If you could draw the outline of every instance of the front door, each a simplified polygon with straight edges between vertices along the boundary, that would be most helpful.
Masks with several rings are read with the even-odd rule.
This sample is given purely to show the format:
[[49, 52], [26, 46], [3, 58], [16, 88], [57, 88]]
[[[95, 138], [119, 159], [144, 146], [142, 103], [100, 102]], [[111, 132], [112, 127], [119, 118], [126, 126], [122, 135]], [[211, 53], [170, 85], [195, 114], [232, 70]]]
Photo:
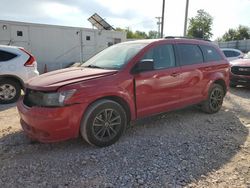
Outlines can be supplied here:
[[154, 61], [154, 70], [145, 72], [142, 72], [135, 75], [136, 104], [137, 110], [137, 116], [141, 117], [166, 111], [173, 108], [178, 106], [178, 101], [180, 97], [180, 92], [182, 82], [179, 77], [180, 68], [176, 66], [174, 50], [173, 45], [169, 44], [163, 44], [152, 48], [148, 51], [145, 54], [141, 60], [146, 59], [150, 59]]

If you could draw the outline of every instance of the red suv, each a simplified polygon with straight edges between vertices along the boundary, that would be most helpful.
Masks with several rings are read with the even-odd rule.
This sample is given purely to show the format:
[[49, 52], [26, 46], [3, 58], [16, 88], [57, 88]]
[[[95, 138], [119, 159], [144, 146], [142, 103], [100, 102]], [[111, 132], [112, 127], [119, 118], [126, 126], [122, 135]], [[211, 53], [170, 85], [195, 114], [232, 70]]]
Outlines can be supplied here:
[[250, 86], [250, 59], [237, 59], [239, 60], [232, 61], [230, 62], [231, 66], [230, 79], [230, 86], [232, 87], [236, 87], [237, 85]]
[[27, 134], [30, 137], [41, 142], [54, 142], [78, 137], [80, 135], [90, 144], [101, 147], [110, 145], [117, 141], [124, 131], [128, 123], [133, 120], [147, 116], [185, 107], [189, 105], [199, 104], [204, 111], [208, 113], [214, 113], [220, 110], [229, 84], [229, 64], [224, 55], [213, 43], [201, 40], [169, 37], [171, 38], [152, 40], [144, 40], [121, 43], [110, 47], [104, 50], [90, 59], [80, 67], [64, 69], [44, 74], [29, 81], [24, 97], [18, 103], [18, 108], [21, 119], [21, 124], [23, 129]]

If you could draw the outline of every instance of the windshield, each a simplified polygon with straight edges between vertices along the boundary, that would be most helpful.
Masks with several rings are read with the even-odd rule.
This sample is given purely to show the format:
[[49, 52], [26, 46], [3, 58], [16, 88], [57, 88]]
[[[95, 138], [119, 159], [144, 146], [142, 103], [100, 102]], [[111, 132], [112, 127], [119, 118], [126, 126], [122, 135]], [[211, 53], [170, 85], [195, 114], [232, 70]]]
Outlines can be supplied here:
[[143, 48], [148, 44], [146, 43], [122, 43], [107, 48], [91, 58], [80, 66], [87, 67], [95, 68], [110, 69], [115, 69], [119, 70], [120, 69], [130, 60]]

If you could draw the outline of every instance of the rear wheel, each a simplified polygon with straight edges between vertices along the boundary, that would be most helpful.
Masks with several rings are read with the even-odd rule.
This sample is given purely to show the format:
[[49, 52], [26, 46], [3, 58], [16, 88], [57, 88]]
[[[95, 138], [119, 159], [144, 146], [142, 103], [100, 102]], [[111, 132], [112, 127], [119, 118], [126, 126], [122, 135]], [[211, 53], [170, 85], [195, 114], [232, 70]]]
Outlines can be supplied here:
[[218, 84], [213, 84], [209, 91], [209, 95], [207, 100], [202, 104], [202, 110], [207, 113], [215, 113], [219, 111], [221, 109], [223, 101], [225, 94], [225, 93], [222, 86]]
[[7, 104], [15, 102], [18, 100], [21, 94], [21, 88], [20, 84], [12, 80], [8, 79], [2, 79], [4, 80], [0, 80], [0, 104]]
[[127, 123], [126, 113], [120, 104], [119, 104], [111, 100], [102, 99], [92, 104], [84, 115], [83, 119], [81, 123], [81, 135], [89, 144], [94, 145], [99, 147], [103, 147], [108, 146], [116, 142], [120, 138], [126, 127]]

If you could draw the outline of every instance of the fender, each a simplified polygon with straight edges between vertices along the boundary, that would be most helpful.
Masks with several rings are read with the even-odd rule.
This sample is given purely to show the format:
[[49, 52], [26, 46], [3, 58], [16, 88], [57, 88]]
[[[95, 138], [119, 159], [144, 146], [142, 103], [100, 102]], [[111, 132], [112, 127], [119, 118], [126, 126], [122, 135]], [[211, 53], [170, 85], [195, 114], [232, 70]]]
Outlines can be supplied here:
[[92, 103], [98, 100], [106, 98], [111, 98], [113, 97], [121, 99], [122, 101], [126, 103], [129, 109], [130, 113], [131, 120], [137, 119], [136, 118], [136, 111], [134, 101], [134, 93], [133, 80], [131, 79], [132, 80], [127, 80], [126, 87], [117, 86], [115, 85], [116, 84], [107, 86], [107, 85], [102, 86], [88, 87], [81, 88], [78, 93], [82, 93], [81, 95], [76, 98], [72, 98], [73, 101], [79, 103], [84, 103], [88, 105], [86, 109], [84, 110], [84, 114], [86, 110]]
[[16, 81], [20, 84], [22, 89], [24, 89], [25, 85], [24, 81], [20, 78], [18, 76], [6, 74], [7, 75], [0, 75], [0, 80], [5, 79], [11, 79]]
[[[216, 83], [216, 82], [225, 84], [221, 86], [223, 86], [223, 89], [225, 85], [225, 90], [227, 91], [229, 83], [229, 79], [224, 79], [227, 78], [229, 78], [229, 76], [228, 72], [224, 71], [226, 72], [216, 72], [210, 75], [208, 79], [209, 79], [209, 81], [206, 86], [203, 92], [202, 93], [205, 98], [205, 100], [208, 96], [209, 90], [212, 84]], [[225, 78], [225, 73], [227, 75]]]

